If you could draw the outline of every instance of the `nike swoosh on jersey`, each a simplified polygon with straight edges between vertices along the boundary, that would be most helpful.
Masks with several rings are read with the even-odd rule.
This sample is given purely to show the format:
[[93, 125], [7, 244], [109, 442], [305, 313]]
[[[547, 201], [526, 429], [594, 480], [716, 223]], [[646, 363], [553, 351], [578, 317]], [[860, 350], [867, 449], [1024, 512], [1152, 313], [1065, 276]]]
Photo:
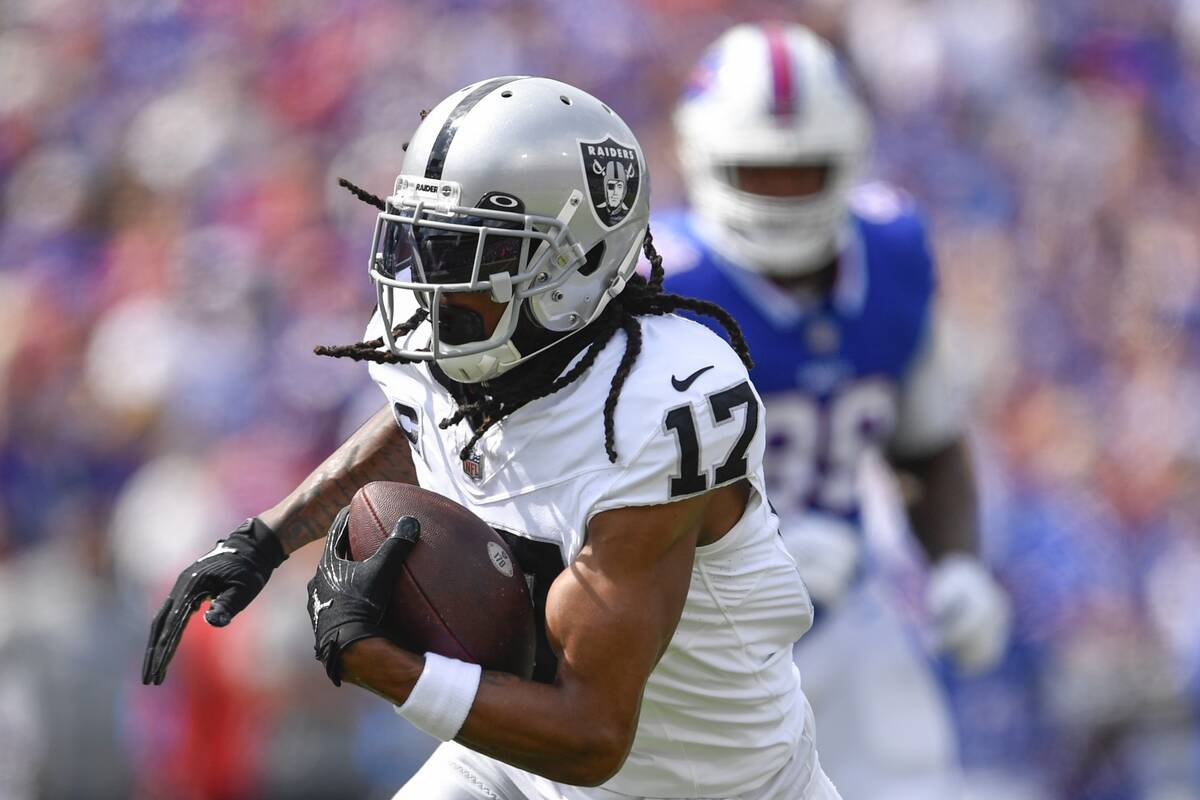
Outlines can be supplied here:
[[682, 380], [672, 376], [671, 381], [673, 387], [680, 392], [686, 391], [699, 376], [705, 372], [714, 368], [714, 365], [708, 365], [697, 370], [686, 378]]

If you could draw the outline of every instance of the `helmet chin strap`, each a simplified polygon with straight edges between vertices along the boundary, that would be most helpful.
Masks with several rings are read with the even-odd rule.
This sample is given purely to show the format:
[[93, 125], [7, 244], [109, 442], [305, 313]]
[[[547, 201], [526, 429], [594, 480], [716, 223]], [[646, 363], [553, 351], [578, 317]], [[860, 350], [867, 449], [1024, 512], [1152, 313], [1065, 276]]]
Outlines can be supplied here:
[[502, 374], [513, 365], [520, 361], [521, 355], [511, 341], [507, 341], [503, 344], [482, 353], [466, 356], [441, 358], [436, 362], [446, 375], [457, 382], [473, 384], [487, 381]]
[[[503, 341], [483, 352], [467, 355], [442, 357], [436, 360], [438, 365], [449, 378], [461, 383], [478, 383], [498, 376], [521, 360], [521, 354], [509, 336]], [[477, 317], [478, 327], [468, 341], [478, 341], [484, 339], [482, 318], [476, 312], [466, 309], [457, 309], [452, 315], [458, 316], [458, 312], [465, 312], [467, 321], [461, 323], [465, 327], [473, 327], [474, 323], [469, 320], [469, 316]], [[516, 300], [511, 300], [491, 336], [508, 330], [510, 317], [521, 303]], [[439, 319], [446, 308], [454, 308], [446, 305], [439, 314]]]

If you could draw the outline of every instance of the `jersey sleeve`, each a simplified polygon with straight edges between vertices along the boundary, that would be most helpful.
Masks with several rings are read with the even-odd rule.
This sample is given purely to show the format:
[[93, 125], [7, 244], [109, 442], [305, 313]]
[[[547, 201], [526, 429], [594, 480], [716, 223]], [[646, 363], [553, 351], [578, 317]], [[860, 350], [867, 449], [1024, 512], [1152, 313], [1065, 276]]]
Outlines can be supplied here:
[[[696, 324], [679, 319], [679, 323], [703, 330], [707, 346], [679, 351], [671, 368], [652, 372], [630, 391], [623, 392], [619, 403], [642, 420], [640, 445], [621, 457], [622, 466], [610, 474], [588, 516], [614, 508], [663, 504], [684, 499], [747, 477], [759, 478], [765, 446], [763, 403], [740, 362], [727, 344]], [[628, 420], [618, 418], [619, 427]]]
[[932, 452], [948, 444], [963, 433], [966, 426], [968, 401], [965, 382], [958, 376], [946, 326], [935, 315], [930, 321], [924, 337], [899, 389], [897, 424], [890, 446], [891, 452], [902, 457], [913, 457]]

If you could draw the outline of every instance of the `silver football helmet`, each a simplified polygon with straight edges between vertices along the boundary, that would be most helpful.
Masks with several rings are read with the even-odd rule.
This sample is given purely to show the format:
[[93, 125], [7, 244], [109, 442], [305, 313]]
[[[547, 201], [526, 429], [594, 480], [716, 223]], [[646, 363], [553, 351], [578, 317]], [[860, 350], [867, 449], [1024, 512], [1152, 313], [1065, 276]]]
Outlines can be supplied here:
[[[389, 349], [406, 359], [435, 361], [452, 380], [469, 383], [491, 380], [593, 321], [633, 275], [647, 226], [650, 188], [642, 150], [628, 126], [605, 104], [573, 86], [545, 78], [503, 77], [475, 83], [447, 97], [429, 113], [412, 137], [392, 194], [376, 220], [369, 267]], [[505, 310], [491, 335], [442, 301], [443, 296], [461, 292], [485, 292]], [[413, 292], [429, 320], [397, 342], [397, 291]]]
[[[867, 112], [844, 78], [831, 46], [803, 25], [742, 24], [724, 33], [703, 56], [674, 114], [679, 154], [692, 207], [707, 224], [705, 230], [715, 248], [733, 262], [771, 275], [792, 276], [816, 270], [833, 251], [846, 216], [847, 193], [863, 161], [871, 132]], [[802, 197], [770, 197], [741, 190], [735, 181], [738, 166], [822, 166], [828, 169], [822, 191]]]

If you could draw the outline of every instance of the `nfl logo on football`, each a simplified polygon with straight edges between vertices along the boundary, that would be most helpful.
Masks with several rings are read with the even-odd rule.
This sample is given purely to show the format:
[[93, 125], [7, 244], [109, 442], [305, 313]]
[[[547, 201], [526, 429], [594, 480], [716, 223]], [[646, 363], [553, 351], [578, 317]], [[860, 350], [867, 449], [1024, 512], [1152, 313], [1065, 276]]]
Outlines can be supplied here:
[[482, 476], [482, 459], [481, 454], [477, 451], [472, 451], [468, 457], [463, 459], [462, 464], [464, 473], [474, 481], [478, 482]]

